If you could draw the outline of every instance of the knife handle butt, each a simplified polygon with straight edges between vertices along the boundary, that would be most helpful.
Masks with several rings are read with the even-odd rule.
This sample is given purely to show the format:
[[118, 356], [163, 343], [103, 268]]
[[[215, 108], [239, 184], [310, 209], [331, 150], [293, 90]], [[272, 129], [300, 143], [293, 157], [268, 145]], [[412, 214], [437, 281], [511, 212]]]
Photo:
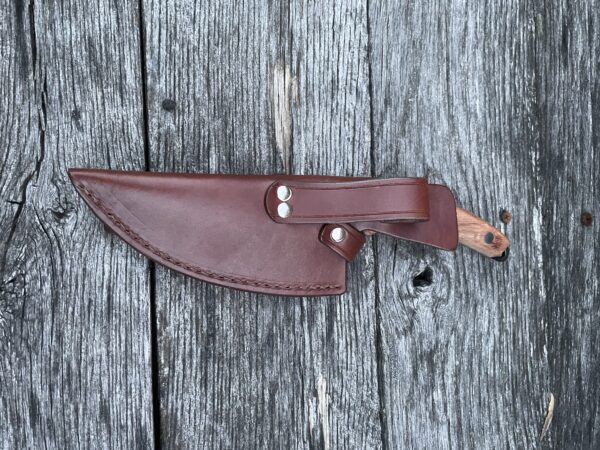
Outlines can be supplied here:
[[502, 261], [508, 253], [510, 242], [506, 236], [500, 231], [482, 219], [467, 211], [461, 208], [456, 208], [458, 227], [459, 243], [468, 247], [488, 257]]

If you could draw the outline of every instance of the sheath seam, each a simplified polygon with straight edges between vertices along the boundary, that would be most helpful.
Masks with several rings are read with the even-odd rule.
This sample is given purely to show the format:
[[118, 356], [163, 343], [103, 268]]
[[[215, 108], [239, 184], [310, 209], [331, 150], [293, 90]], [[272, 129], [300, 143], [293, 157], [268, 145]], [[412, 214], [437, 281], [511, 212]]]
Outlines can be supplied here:
[[[336, 214], [318, 214], [298, 215], [290, 216], [290, 218], [281, 218], [282, 222], [287, 219], [288, 222], [292, 222], [294, 218], [299, 219], [312, 219], [339, 218], [348, 217], [352, 218], [369, 217], [374, 216], [372, 220], [375, 221], [384, 220], [386, 219], [378, 219], [378, 217], [386, 216], [390, 215], [395, 217], [396, 216], [408, 214], [426, 214], [425, 210], [400, 210], [398, 211], [392, 211], [380, 212], [366, 213], [346, 214], [342, 213]], [[293, 203], [289, 202], [292, 204], [293, 208]]]
[[[300, 183], [296, 184], [292, 183], [286, 183], [282, 181], [276, 183], [298, 190], [342, 190], [365, 189], [372, 189], [399, 186], [422, 186], [426, 187], [427, 183], [422, 179], [409, 179], [411, 180], [399, 181], [381, 182], [365, 184], [365, 180], [353, 182], [327, 183], [328, 185], [317, 186], [311, 185], [315, 182]], [[346, 183], [363, 183], [363, 185], [339, 186]]]
[[189, 264], [159, 249], [151, 244], [123, 222], [113, 211], [106, 206], [95, 193], [82, 184], [76, 185], [102, 212], [113, 224], [146, 249], [161, 259], [186, 270], [212, 279], [249, 286], [287, 290], [324, 291], [341, 288], [341, 285], [330, 283], [314, 284], [292, 283], [282, 283], [258, 280], [222, 274]]

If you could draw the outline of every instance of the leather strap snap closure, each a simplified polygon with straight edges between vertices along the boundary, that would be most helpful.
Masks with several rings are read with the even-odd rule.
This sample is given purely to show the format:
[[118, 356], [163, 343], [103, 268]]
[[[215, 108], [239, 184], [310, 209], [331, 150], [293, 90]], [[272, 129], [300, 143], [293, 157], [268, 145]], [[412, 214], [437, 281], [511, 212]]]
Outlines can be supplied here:
[[292, 224], [309, 223], [354, 223], [366, 221], [386, 221], [421, 222], [429, 219], [428, 185], [424, 178], [395, 178], [393, 179], [381, 179], [334, 182], [311, 182], [288, 180], [275, 181], [266, 191], [265, 204], [268, 214], [275, 222]]
[[365, 242], [365, 236], [352, 226], [345, 224], [328, 224], [323, 226], [319, 234], [319, 241], [337, 253], [349, 262], [353, 260], [361, 249]]

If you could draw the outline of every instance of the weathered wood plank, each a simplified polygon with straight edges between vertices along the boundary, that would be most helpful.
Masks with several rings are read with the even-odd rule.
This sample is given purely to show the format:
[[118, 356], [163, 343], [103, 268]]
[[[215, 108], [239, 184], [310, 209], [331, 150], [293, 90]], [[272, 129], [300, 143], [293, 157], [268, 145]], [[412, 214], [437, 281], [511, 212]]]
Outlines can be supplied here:
[[[291, 173], [304, 174], [370, 176], [371, 169], [370, 97], [369, 93], [367, 1], [322, 1], [306, 4], [291, 1], [291, 58], [289, 63], [298, 89], [298, 99], [293, 99], [292, 120], [293, 125]], [[348, 291], [345, 295], [318, 300], [306, 299], [301, 301], [308, 341], [303, 345], [306, 361], [303, 365], [305, 392], [309, 404], [305, 416], [311, 429], [310, 447], [331, 448], [380, 448], [381, 434], [375, 341], [375, 282], [372, 246], [368, 244], [348, 267]], [[326, 393], [330, 407], [325, 409], [329, 420], [324, 420], [321, 401], [310, 400], [316, 391]], [[321, 379], [327, 382], [326, 392], [321, 391]]]
[[[550, 388], [557, 400], [548, 439], [554, 448], [600, 448], [600, 326], [600, 267], [598, 263], [598, 249], [600, 198], [599, 184], [600, 163], [600, 6], [598, 2], [556, 0], [536, 16], [536, 33], [538, 37], [536, 59], [540, 80], [539, 91], [540, 103], [542, 154], [540, 166], [540, 182], [543, 195], [544, 277], [547, 302], [545, 324], [548, 330], [548, 357], [550, 364]], [[582, 211], [592, 212], [594, 217], [591, 227], [583, 226], [580, 221]]]
[[499, 226], [499, 210], [507, 207], [515, 217], [506, 229], [513, 244], [509, 261], [501, 265], [465, 248], [453, 254], [378, 237], [377, 251], [379, 296], [378, 310], [385, 413], [384, 438], [388, 448], [535, 448], [544, 419], [549, 392], [547, 350], [547, 308], [542, 267], [542, 194], [537, 176], [541, 157], [535, 70], [534, 11], [530, 2], [518, 0], [507, 2], [426, 1], [372, 3], [370, 12], [374, 157], [377, 176], [427, 175], [431, 181], [446, 183], [455, 191], [459, 204]]
[[[166, 447], [374, 447], [411, 448], [537, 447], [550, 391], [556, 398], [553, 420], [541, 446], [591, 448], [600, 446], [599, 367], [597, 217], [588, 228], [579, 223], [582, 209], [598, 215], [600, 84], [598, 80], [600, 13], [597, 2], [555, 0], [544, 5], [526, 0], [478, 3], [440, 1], [371, 3], [367, 21], [366, 2], [231, 2], [218, 5], [144, 1], [152, 169], [208, 172], [265, 173], [274, 171], [388, 176], [425, 174], [454, 188], [461, 204], [497, 224], [499, 209], [508, 208], [515, 218], [506, 228], [514, 246], [508, 264], [498, 265], [466, 250], [453, 255], [379, 236], [350, 267], [350, 293], [338, 299], [277, 299], [216, 288], [157, 269], [161, 440]], [[67, 166], [87, 166], [140, 169], [144, 167], [142, 95], [137, 2], [18, 2], [0, 4], [0, 95], [6, 100], [0, 127], [0, 426], [0, 448], [150, 447], [153, 433], [150, 364], [150, 280], [146, 260], [103, 231], [65, 179]]]
[[79, 447], [148, 448], [153, 440], [150, 361], [149, 280], [146, 260], [105, 233], [69, 184], [66, 169], [71, 166], [90, 166], [120, 168], [144, 168], [137, 2], [37, 2], [13, 1], [0, 4], [0, 92], [3, 102], [0, 130], [1, 173], [0, 180], [0, 284], [0, 446], [4, 448], [75, 448]]
[[[144, 1], [147, 42], [148, 90], [152, 168], [158, 170], [241, 173], [271, 173], [276, 172], [370, 174], [366, 11], [362, 2], [325, 2], [304, 7], [286, 2], [235, 2], [191, 4], [185, 1], [161, 2]], [[368, 250], [355, 264], [350, 275], [351, 293], [341, 298], [313, 299], [274, 298], [213, 287], [157, 268], [156, 287], [158, 323], [162, 443], [168, 447], [289, 448], [379, 447], [380, 437], [376, 375], [372, 254]]]

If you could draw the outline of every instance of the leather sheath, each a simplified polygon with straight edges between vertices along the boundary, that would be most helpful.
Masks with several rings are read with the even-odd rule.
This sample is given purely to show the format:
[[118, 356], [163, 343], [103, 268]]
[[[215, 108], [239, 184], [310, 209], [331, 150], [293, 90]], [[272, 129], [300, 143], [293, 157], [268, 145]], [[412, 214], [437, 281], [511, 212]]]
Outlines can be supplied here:
[[[76, 189], [92, 210], [107, 227], [127, 243], [154, 261], [179, 272], [215, 284], [248, 291], [280, 295], [313, 296], [340, 294], [346, 290], [346, 266], [356, 255], [365, 242], [365, 235], [377, 232], [453, 251], [459, 242], [454, 198], [448, 187], [428, 184], [423, 178], [377, 179], [323, 176], [186, 174], [114, 171], [91, 169], [70, 169], [69, 174]], [[285, 186], [291, 195], [282, 200], [277, 189]], [[280, 203], [286, 203], [288, 215], [280, 215]]]

